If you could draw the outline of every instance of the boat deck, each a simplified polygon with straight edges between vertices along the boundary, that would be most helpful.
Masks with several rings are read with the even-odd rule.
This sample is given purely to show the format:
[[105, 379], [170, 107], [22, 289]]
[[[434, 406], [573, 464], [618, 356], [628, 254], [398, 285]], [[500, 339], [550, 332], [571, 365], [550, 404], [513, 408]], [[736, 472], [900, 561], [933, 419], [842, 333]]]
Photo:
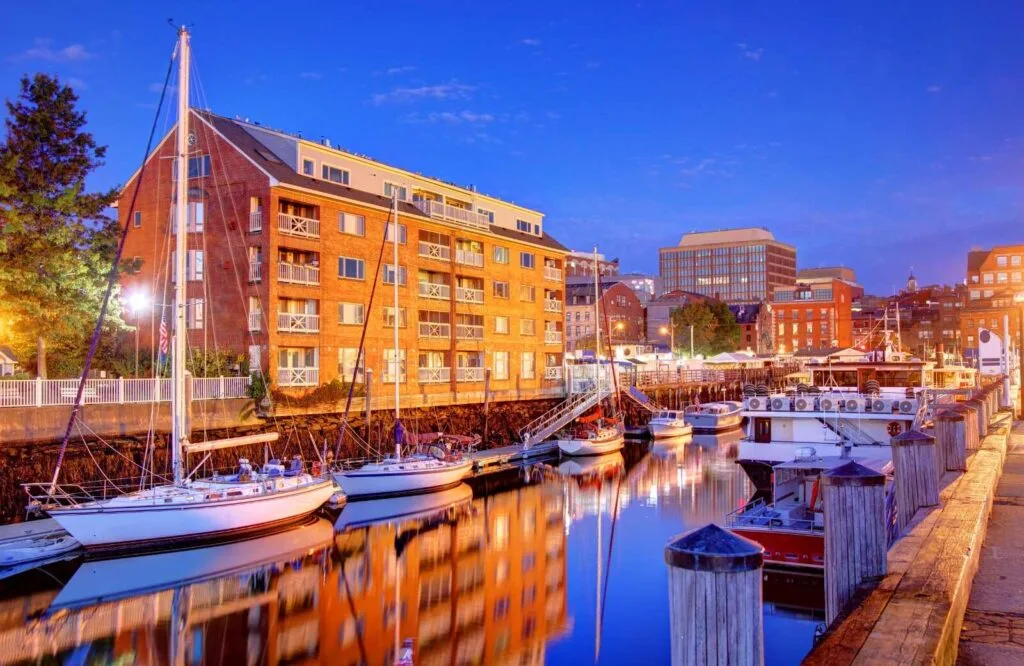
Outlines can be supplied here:
[[4, 525], [0, 525], [0, 549], [7, 543], [21, 540], [27, 537], [53, 536], [66, 532], [55, 520], [51, 518]]

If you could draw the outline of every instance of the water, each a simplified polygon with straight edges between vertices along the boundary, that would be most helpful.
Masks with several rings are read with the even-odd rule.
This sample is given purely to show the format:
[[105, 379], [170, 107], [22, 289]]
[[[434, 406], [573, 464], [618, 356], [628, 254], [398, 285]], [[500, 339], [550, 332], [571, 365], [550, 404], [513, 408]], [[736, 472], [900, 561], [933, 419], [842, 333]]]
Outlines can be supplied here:
[[[667, 581], [662, 547], [672, 535], [720, 518], [750, 495], [751, 487], [732, 459], [734, 442], [705, 438], [695, 443], [628, 444], [624, 455], [512, 469], [433, 495], [354, 503], [343, 508], [335, 524], [323, 518], [293, 530], [237, 544], [104, 561], [68, 561], [0, 581], [0, 664], [59, 663], [246, 664], [393, 664], [403, 641], [413, 639], [416, 664], [489, 663], [669, 663]], [[765, 644], [767, 664], [797, 664], [811, 646], [815, 626], [820, 622], [820, 579], [792, 575], [768, 577], [765, 584]]]

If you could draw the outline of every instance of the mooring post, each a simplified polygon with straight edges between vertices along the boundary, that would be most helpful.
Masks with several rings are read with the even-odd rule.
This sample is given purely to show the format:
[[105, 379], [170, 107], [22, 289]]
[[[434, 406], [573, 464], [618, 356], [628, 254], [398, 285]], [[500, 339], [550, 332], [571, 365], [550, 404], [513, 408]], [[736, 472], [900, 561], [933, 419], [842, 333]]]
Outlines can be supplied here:
[[960, 402], [951, 410], [963, 415], [965, 420], [965, 439], [966, 449], [968, 452], [977, 450], [979, 446], [978, 411], [976, 405], [969, 405], [965, 402]]
[[731, 533], [716, 525], [710, 524], [673, 538], [665, 547], [664, 555], [669, 578], [671, 662], [673, 666], [700, 666], [716, 664], [743, 666], [761, 666], [764, 662], [762, 612], [762, 585], [763, 549], [759, 544]]
[[935, 426], [937, 449], [940, 453], [945, 466], [939, 471], [966, 471], [967, 432], [965, 415], [956, 410], [945, 410], [936, 417]]
[[822, 474], [824, 522], [826, 623], [829, 626], [849, 602], [858, 586], [868, 579], [885, 575], [887, 550], [885, 499], [885, 475], [855, 462], [851, 461]]
[[987, 436], [988, 417], [986, 404], [983, 399], [976, 397], [969, 399], [964, 404], [974, 408], [977, 413], [977, 427], [979, 439], [979, 447], [980, 445], [980, 440]]
[[892, 438], [891, 445], [895, 470], [894, 488], [898, 510], [897, 521], [898, 532], [902, 534], [919, 507], [938, 505], [938, 476], [936, 471], [935, 438], [917, 430], [910, 430]]

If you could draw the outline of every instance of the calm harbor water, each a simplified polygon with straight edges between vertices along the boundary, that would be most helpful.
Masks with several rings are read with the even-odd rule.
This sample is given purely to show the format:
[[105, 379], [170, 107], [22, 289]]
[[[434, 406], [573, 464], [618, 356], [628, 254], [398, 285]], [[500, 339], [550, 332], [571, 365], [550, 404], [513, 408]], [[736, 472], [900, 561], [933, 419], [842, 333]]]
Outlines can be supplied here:
[[[0, 664], [394, 664], [397, 645], [412, 638], [416, 664], [543, 663], [669, 663], [668, 590], [662, 548], [671, 535], [720, 519], [753, 492], [735, 462], [735, 437], [704, 437], [690, 443], [627, 444], [626, 452], [598, 459], [539, 463], [490, 475], [433, 495], [351, 503], [336, 514], [285, 532], [235, 544], [109, 560], [70, 560], [0, 580]], [[795, 664], [808, 652], [820, 617], [821, 580], [797, 575], [769, 575], [765, 582], [765, 643], [767, 664]]]

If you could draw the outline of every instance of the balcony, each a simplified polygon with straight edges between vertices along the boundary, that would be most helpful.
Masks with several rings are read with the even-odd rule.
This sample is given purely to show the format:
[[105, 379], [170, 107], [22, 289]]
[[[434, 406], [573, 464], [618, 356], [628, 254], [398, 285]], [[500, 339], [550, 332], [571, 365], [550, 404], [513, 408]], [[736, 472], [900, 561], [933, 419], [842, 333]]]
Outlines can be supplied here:
[[451, 289], [450, 285], [440, 283], [426, 282], [419, 282], [419, 293], [420, 297], [441, 300], [450, 300], [451, 296]]
[[450, 323], [419, 322], [419, 330], [418, 334], [420, 338], [446, 339], [450, 339], [451, 327]]
[[549, 266], [545, 265], [543, 269], [543, 275], [544, 279], [559, 282], [559, 283], [563, 282], [563, 273], [561, 269], [553, 266]]
[[278, 312], [278, 331], [284, 332], [305, 333], [318, 333], [320, 329], [319, 325], [320, 321], [319, 315], [315, 314]]
[[459, 340], [482, 340], [484, 335], [484, 327], [481, 325], [461, 324], [457, 324], [456, 329], [456, 335]]
[[279, 223], [278, 228], [281, 233], [296, 236], [312, 238], [320, 238], [320, 221], [316, 219], [303, 217], [284, 213], [279, 213], [278, 218]]
[[284, 368], [278, 367], [278, 382], [279, 386], [318, 386], [319, 371], [317, 367], [298, 367]]
[[466, 287], [457, 287], [456, 292], [456, 300], [461, 302], [478, 303], [484, 303], [484, 293], [483, 289], [478, 289]]
[[422, 368], [418, 368], [418, 377], [419, 383], [427, 384], [432, 383], [445, 383], [450, 381], [450, 368], [446, 367], [440, 367]]
[[423, 241], [419, 241], [418, 246], [418, 252], [419, 256], [443, 261], [451, 261], [451, 251], [449, 246]]
[[280, 262], [278, 264], [278, 281], [284, 283], [290, 283], [308, 285], [320, 285], [320, 267], [309, 264], [295, 264]]
[[257, 311], [252, 311], [248, 313], [248, 330], [251, 332], [257, 332], [261, 331], [261, 327], [262, 313]]
[[257, 233], [262, 231], [262, 210], [255, 210], [249, 212], [249, 233]]
[[545, 344], [561, 344], [563, 338], [562, 331], [554, 330], [544, 330], [544, 338]]
[[262, 266], [261, 262], [254, 262], [250, 261], [249, 266], [249, 282], [260, 282], [262, 275]]
[[563, 376], [563, 368], [559, 366], [544, 367], [544, 380], [562, 380]]
[[550, 299], [546, 298], [544, 301], [544, 308], [545, 312], [558, 313], [562, 313], [562, 301], [555, 299]]
[[412, 203], [428, 216], [452, 222], [473, 228], [487, 230], [490, 224], [488, 216], [470, 210], [448, 205], [438, 201], [422, 200], [417, 200]]
[[456, 263], [482, 268], [484, 264], [484, 258], [483, 254], [469, 250], [456, 249]]
[[456, 378], [458, 382], [480, 382], [484, 380], [484, 367], [459, 367], [457, 369]]

